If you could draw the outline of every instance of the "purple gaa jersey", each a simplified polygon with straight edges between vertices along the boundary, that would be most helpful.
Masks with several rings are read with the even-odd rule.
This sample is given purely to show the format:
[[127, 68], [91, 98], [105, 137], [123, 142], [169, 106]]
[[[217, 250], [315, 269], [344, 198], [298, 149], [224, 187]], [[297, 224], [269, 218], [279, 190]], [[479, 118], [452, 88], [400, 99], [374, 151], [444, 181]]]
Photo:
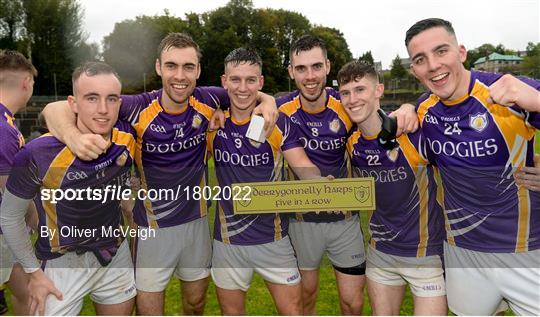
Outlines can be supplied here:
[[[8, 176], [10, 173], [14, 158], [17, 153], [22, 147], [24, 144], [24, 138], [18, 129], [15, 124], [15, 119], [13, 115], [7, 107], [0, 103], [0, 147], [3, 149], [0, 152], [0, 176]], [[0, 205], [2, 201], [2, 191], [0, 188]], [[0, 235], [2, 232], [0, 228]]]
[[215, 218], [214, 232], [214, 238], [226, 244], [245, 245], [263, 244], [279, 240], [288, 235], [288, 216], [282, 214], [240, 215], [234, 215], [233, 211], [232, 200], [223, 196], [233, 183], [281, 181], [282, 163], [283, 165], [282, 152], [297, 147], [301, 147], [295, 125], [291, 125], [289, 118], [281, 113], [272, 133], [264, 143], [255, 142], [245, 136], [249, 125], [249, 120], [242, 122], [237, 122], [226, 112], [227, 118], [224, 129], [220, 129], [209, 134], [208, 143], [209, 151], [213, 155], [218, 183], [222, 190], [218, 204], [218, 211]]
[[182, 113], [167, 113], [161, 105], [162, 90], [131, 96], [122, 96], [122, 105], [120, 111], [120, 119], [130, 121], [137, 134], [136, 164], [141, 181], [142, 189], [156, 193], [161, 193], [161, 199], [152, 199], [157, 195], [150, 195], [145, 201], [137, 200], [134, 211], [134, 220], [140, 226], [153, 228], [174, 226], [186, 223], [206, 216], [207, 208], [205, 199], [198, 200], [187, 199], [186, 195], [191, 193], [193, 188], [197, 186], [205, 186], [205, 176], [206, 132], [209, 121], [215, 109], [221, 104], [228, 104], [228, 96], [223, 88], [197, 87], [189, 98], [188, 105]]
[[[442, 101], [434, 94], [425, 94], [419, 101], [417, 112], [423, 133], [427, 139], [428, 158], [436, 164], [439, 169], [444, 190], [442, 199], [444, 207], [448, 244], [483, 252], [502, 252], [506, 253], [523, 252], [540, 248], [540, 193], [527, 190], [514, 182], [513, 175], [521, 166], [533, 166], [534, 142], [536, 128], [540, 127], [540, 115], [536, 113], [529, 113], [516, 106], [508, 107], [488, 102], [489, 92], [488, 87], [500, 78], [501, 74], [471, 71], [471, 80], [467, 95], [452, 103]], [[525, 83], [539, 90], [540, 82], [522, 78]]]
[[442, 254], [442, 244], [445, 235], [444, 218], [441, 207], [437, 202], [437, 189], [432, 168], [423, 156], [423, 139], [420, 132], [404, 135], [397, 139], [399, 146], [391, 150], [386, 150], [379, 145], [376, 137], [370, 138], [362, 136], [359, 129], [348, 138], [347, 148], [351, 161], [353, 177], [373, 177], [375, 181], [375, 187], [377, 206], [370, 218], [369, 228], [371, 237], [370, 244], [378, 250], [388, 254], [409, 257], [419, 257]]
[[[347, 162], [346, 143], [347, 137], [352, 127], [352, 123], [345, 111], [339, 100], [339, 93], [333, 89], [326, 89], [327, 96], [327, 100], [324, 108], [317, 112], [310, 112], [301, 105], [300, 95], [298, 91], [293, 92], [286, 96], [276, 99], [279, 111], [285, 113], [298, 128], [301, 142], [309, 158], [320, 170], [322, 176], [332, 175], [337, 178], [347, 177]], [[341, 213], [332, 213], [322, 212], [318, 214], [312, 212], [308, 213], [296, 213], [296, 219], [300, 221], [313, 222], [335, 222], [351, 216], [351, 212]], [[296, 179], [296, 177], [291, 171], [290, 175], [292, 179]]]
[[[56, 258], [67, 252], [74, 251], [87, 251], [110, 250], [114, 253], [124, 238], [109, 235], [113, 230], [117, 230], [121, 224], [120, 200], [110, 192], [106, 195], [105, 188], [127, 189], [135, 150], [134, 132], [127, 122], [118, 121], [112, 133], [110, 148], [96, 159], [91, 161], [81, 161], [62, 143], [50, 134], [46, 134], [30, 142], [16, 155], [14, 165], [6, 187], [12, 194], [23, 199], [34, 199], [39, 218], [38, 229], [40, 233], [36, 242], [36, 256], [41, 260]], [[61, 190], [67, 198], [56, 200], [52, 199], [55, 195], [51, 190]], [[43, 228], [47, 228], [49, 235], [41, 233]]]

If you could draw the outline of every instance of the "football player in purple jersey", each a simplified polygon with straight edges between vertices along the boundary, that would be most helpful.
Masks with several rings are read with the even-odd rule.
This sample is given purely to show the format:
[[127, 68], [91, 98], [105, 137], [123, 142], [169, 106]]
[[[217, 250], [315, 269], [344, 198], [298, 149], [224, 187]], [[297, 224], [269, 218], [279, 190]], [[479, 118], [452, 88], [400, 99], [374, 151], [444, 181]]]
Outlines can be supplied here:
[[[34, 78], [37, 74], [35, 67], [19, 52], [6, 50], [0, 52], [0, 145], [1, 149], [0, 154], [0, 204], [7, 179], [12, 168], [15, 156], [24, 144], [24, 138], [15, 124], [14, 115], [25, 107], [33, 92]], [[0, 279], [2, 284], [6, 282], [12, 293], [12, 301], [15, 314], [22, 315], [28, 315], [28, 300], [27, 287], [28, 279], [19, 264], [14, 265], [12, 255], [5, 242], [0, 229]], [[34, 228], [37, 224], [37, 216], [34, 205], [31, 204], [27, 216], [27, 223]]]
[[[331, 88], [325, 89], [328, 74], [330, 70], [330, 62], [327, 57], [326, 43], [317, 37], [306, 35], [296, 40], [290, 47], [290, 56], [289, 75], [294, 80], [298, 90], [286, 96], [276, 99], [280, 112], [286, 114], [299, 131], [300, 139], [308, 157], [321, 171], [322, 176], [332, 175], [338, 178], [346, 177], [347, 171], [345, 146], [347, 137], [352, 127], [352, 123], [340, 102], [338, 92]], [[351, 212], [298, 213], [290, 219], [289, 234], [297, 254], [302, 280], [304, 314], [314, 315], [319, 286], [319, 268], [323, 255], [327, 253], [332, 263], [336, 277], [341, 310], [344, 315], [360, 315], [363, 307], [363, 288], [365, 281], [365, 257], [363, 239], [358, 214]]]
[[[268, 214], [238, 215], [233, 212], [233, 200], [220, 193], [215, 220], [212, 267], [212, 276], [216, 285], [219, 302], [223, 315], [246, 315], [245, 306], [245, 295], [250, 285], [253, 273], [256, 272], [263, 277], [275, 303], [278, 313], [282, 315], [298, 315], [302, 313], [300, 276], [294, 250], [288, 236], [289, 216], [280, 213]], [[218, 183], [223, 193], [230, 189], [232, 184], [258, 182], [269, 182], [281, 180], [282, 176], [283, 157], [302, 179], [321, 179], [320, 170], [308, 158], [299, 140], [296, 127], [285, 114], [281, 113], [272, 133], [262, 142], [251, 140], [246, 135], [258, 92], [263, 87], [262, 60], [254, 49], [238, 48], [229, 53], [225, 60], [225, 71], [221, 82], [228, 92], [231, 103], [230, 112], [226, 112], [226, 119], [224, 127], [210, 133], [208, 140], [209, 153], [213, 156]]]
[[[82, 308], [84, 296], [90, 294], [98, 315], [131, 315], [136, 293], [133, 266], [125, 236], [110, 234], [106, 232], [120, 232], [121, 222], [120, 200], [106, 196], [108, 191], [102, 189], [125, 185], [130, 176], [135, 149], [134, 131], [127, 122], [117, 121], [120, 100], [121, 84], [118, 76], [109, 65], [98, 62], [88, 62], [77, 68], [72, 75], [74, 95], [67, 98], [77, 117], [77, 127], [84, 133], [94, 133], [107, 140], [110, 145], [104, 153], [93, 161], [81, 161], [61, 142], [50, 134], [45, 135], [30, 142], [15, 156], [14, 164], [6, 185], [6, 190], [1, 208], [1, 221], [6, 241], [29, 277], [30, 314], [63, 315], [77, 315]], [[35, 253], [31, 245], [30, 237], [24, 229], [24, 212], [33, 199], [39, 214], [38, 236]], [[67, 196], [77, 192], [86, 192], [87, 195]], [[60, 198], [59, 192], [65, 193], [65, 200]], [[60, 199], [55, 201], [52, 196]]]
[[380, 132], [382, 120], [379, 114], [380, 102], [384, 89], [373, 66], [359, 61], [352, 61], [343, 66], [337, 74], [341, 101], [351, 119], [359, 126], [348, 139], [347, 148], [351, 162], [353, 177], [374, 177], [377, 207], [370, 216], [369, 230], [370, 236], [366, 272], [368, 292], [372, 309], [374, 315], [399, 315], [406, 285], [410, 285], [414, 302], [414, 315], [445, 315], [447, 311], [445, 287], [441, 257], [444, 234], [444, 220], [441, 208], [437, 201], [437, 191], [433, 170], [423, 155], [424, 141], [420, 131], [399, 136], [396, 146], [389, 149], [380, 144], [377, 136]]
[[540, 193], [514, 180], [513, 175], [521, 169], [534, 166], [534, 136], [540, 125], [540, 82], [531, 79], [465, 69], [463, 63], [468, 55], [465, 47], [459, 44], [451, 23], [442, 19], [430, 18], [416, 22], [406, 33], [405, 42], [412, 63], [411, 72], [429, 91], [418, 100], [417, 111], [420, 125], [427, 142], [427, 155], [440, 172], [443, 190], [442, 203], [445, 214], [447, 237], [444, 247], [448, 306], [455, 314], [476, 315], [489, 315], [495, 313], [502, 299], [506, 300], [513, 311], [521, 315], [540, 315]]

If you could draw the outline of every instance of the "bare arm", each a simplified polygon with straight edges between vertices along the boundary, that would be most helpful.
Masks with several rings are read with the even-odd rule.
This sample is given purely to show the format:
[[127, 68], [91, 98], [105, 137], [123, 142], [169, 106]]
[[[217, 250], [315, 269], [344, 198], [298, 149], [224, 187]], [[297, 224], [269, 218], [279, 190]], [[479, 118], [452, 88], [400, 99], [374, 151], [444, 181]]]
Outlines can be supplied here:
[[540, 92], [533, 87], [511, 75], [507, 74], [503, 76], [489, 87], [490, 96], [488, 101], [492, 103], [497, 103], [501, 105], [509, 106], [517, 105], [524, 110], [531, 112], [540, 112]]
[[282, 152], [289, 165], [293, 170], [298, 177], [303, 180], [318, 179], [322, 178], [319, 168], [313, 164], [306, 154], [302, 147], [296, 147]]
[[259, 92], [257, 100], [261, 103], [253, 110], [253, 115], [262, 115], [265, 121], [264, 126], [265, 131], [267, 136], [270, 136], [273, 130], [278, 118], [279, 114], [275, 100], [275, 98], [265, 93]]
[[517, 185], [523, 186], [528, 189], [532, 191], [540, 192], [540, 154], [535, 154], [534, 159], [535, 167], [524, 167], [519, 170], [514, 176]]
[[208, 131], [213, 131], [219, 129], [220, 127], [223, 128], [225, 127], [225, 115], [222, 109], [216, 109], [213, 114], [210, 120], [208, 127]]
[[82, 134], [76, 125], [76, 117], [70, 108], [67, 101], [64, 100], [48, 104], [43, 110], [43, 115], [46, 121], [49, 131], [62, 142], [65, 143], [76, 156], [83, 160], [90, 160], [95, 159], [107, 149], [108, 143], [101, 136], [93, 134]]
[[390, 112], [390, 116], [396, 117], [398, 122], [398, 126], [396, 136], [398, 138], [401, 134], [405, 134], [415, 132], [418, 128], [419, 124], [417, 114], [415, 110], [415, 106], [409, 103], [405, 103], [400, 106], [400, 108], [391, 113]]

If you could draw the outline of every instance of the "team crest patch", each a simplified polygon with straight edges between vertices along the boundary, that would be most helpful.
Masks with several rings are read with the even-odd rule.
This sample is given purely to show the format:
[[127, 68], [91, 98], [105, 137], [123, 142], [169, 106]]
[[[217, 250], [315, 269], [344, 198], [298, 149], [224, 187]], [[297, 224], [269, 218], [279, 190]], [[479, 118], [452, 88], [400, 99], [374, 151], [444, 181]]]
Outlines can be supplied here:
[[329, 124], [329, 128], [332, 132], [337, 133], [339, 131], [340, 127], [340, 123], [338, 119], [333, 119]]
[[392, 162], [396, 162], [397, 159], [399, 154], [399, 147], [397, 147], [391, 150], [387, 150], [386, 155], [387, 153], [388, 160], [389, 158]]
[[250, 144], [254, 147], [257, 148], [259, 148], [260, 147], [262, 143], [256, 141], [251, 139], [249, 139]]
[[366, 201], [370, 198], [370, 191], [368, 186], [361, 186], [357, 187], [354, 187], [354, 191], [355, 197], [360, 203], [362, 203]]
[[244, 207], [248, 207], [251, 203], [251, 190], [247, 189], [250, 187], [243, 187], [239, 197], [241, 197], [241, 199], [237, 200], [240, 205]]
[[199, 128], [200, 124], [201, 126], [202, 120], [201, 115], [197, 114], [193, 116], [192, 127], [193, 128]]
[[116, 165], [119, 166], [124, 166], [126, 164], [128, 157], [128, 153], [129, 152], [125, 151], [119, 156], [118, 156], [115, 162]]
[[487, 113], [478, 113], [474, 115], [470, 115], [469, 126], [478, 132], [482, 132], [487, 126], [488, 124], [488, 120]]

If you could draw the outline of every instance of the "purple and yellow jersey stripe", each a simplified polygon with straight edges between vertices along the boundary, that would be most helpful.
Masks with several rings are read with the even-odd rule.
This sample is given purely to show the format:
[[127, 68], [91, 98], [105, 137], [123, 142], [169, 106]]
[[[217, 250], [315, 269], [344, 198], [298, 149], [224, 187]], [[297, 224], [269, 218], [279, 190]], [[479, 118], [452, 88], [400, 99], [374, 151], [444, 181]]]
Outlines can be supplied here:
[[437, 201], [437, 190], [433, 170], [423, 155], [423, 136], [418, 132], [402, 136], [397, 139], [399, 146], [392, 150], [387, 150], [381, 147], [375, 137], [363, 136], [358, 128], [349, 138], [347, 144], [347, 151], [350, 156], [353, 176], [358, 177], [373, 177], [375, 181], [377, 206], [371, 216], [369, 227], [371, 237], [370, 244], [382, 252], [399, 256], [412, 257], [420, 257], [442, 254], [442, 244], [444, 237], [444, 223], [442, 210]]
[[[14, 158], [16, 154], [23, 146], [25, 142], [22, 135], [15, 124], [15, 119], [13, 115], [7, 107], [0, 103], [0, 144], [2, 151], [0, 151], [0, 176], [4, 176], [9, 175]], [[1, 201], [1, 194], [0, 196], [0, 203]]]
[[[117, 247], [123, 239], [106, 234], [109, 228], [116, 229], [121, 223], [120, 200], [113, 198], [112, 189], [128, 189], [131, 168], [135, 151], [135, 142], [134, 131], [127, 122], [118, 121], [112, 132], [110, 147], [94, 161], [83, 161], [78, 159], [65, 145], [48, 133], [28, 143], [16, 156], [12, 171], [6, 186], [11, 193], [23, 199], [34, 199], [39, 219], [39, 230], [45, 228], [54, 233], [49, 236], [41, 233], [36, 242], [36, 253], [39, 259], [43, 260], [55, 258], [66, 252], [81, 250], [95, 250], [104, 248]], [[52, 196], [59, 197], [52, 190], [64, 192], [66, 198], [53, 202]], [[89, 235], [76, 234], [86, 229], [91, 230]], [[76, 194], [77, 191], [84, 194]]]
[[[448, 243], [468, 249], [485, 252], [502, 252], [506, 253], [523, 252], [540, 248], [540, 211], [540, 194], [516, 185], [512, 176], [522, 166], [533, 166], [534, 140], [536, 129], [540, 127], [540, 114], [525, 111], [516, 106], [508, 107], [488, 102], [489, 87], [503, 75], [472, 71], [470, 87], [466, 96], [452, 103], [444, 102], [433, 94], [426, 94], [419, 100], [418, 114], [422, 129], [427, 141], [428, 156], [437, 166], [440, 172], [444, 202]], [[524, 78], [522, 81], [540, 91], [540, 82]]]
[[[353, 126], [352, 122], [341, 105], [338, 92], [330, 88], [326, 89], [327, 98], [325, 106], [318, 111], [312, 112], [304, 108], [301, 104], [300, 96], [298, 90], [286, 96], [276, 99], [279, 111], [287, 115], [298, 128], [301, 142], [309, 158], [320, 170], [323, 176], [332, 175], [338, 178], [347, 177], [347, 154], [345, 148], [347, 137]], [[318, 214], [313, 212], [311, 213], [296, 214], [296, 219], [300, 221], [315, 222], [331, 222], [338, 221], [351, 216], [350, 212], [336, 214], [323, 212]], [[292, 179], [297, 178], [291, 171], [290, 175]]]
[[227, 244], [246, 245], [261, 244], [279, 240], [288, 235], [288, 217], [282, 214], [248, 215], [234, 215], [231, 197], [236, 190], [229, 191], [231, 184], [235, 183], [258, 182], [269, 182], [282, 180], [282, 152], [297, 147], [301, 147], [298, 137], [296, 126], [291, 124], [289, 118], [280, 113], [277, 123], [272, 133], [263, 144], [250, 140], [245, 136], [249, 125], [249, 119], [244, 122], [237, 122], [226, 112], [226, 118], [225, 128], [210, 133], [208, 139], [208, 148], [215, 161], [215, 167], [218, 183], [222, 190], [219, 196], [217, 211], [214, 228], [214, 238]]
[[[21, 149], [24, 144], [24, 139], [22, 135], [15, 124], [15, 119], [12, 113], [7, 107], [0, 103], [0, 148], [2, 149], [0, 152], [0, 176], [6, 176], [10, 174], [11, 169], [16, 153]], [[0, 205], [2, 200], [2, 190], [0, 187]], [[2, 232], [0, 228], [0, 235]]]
[[189, 98], [187, 105], [180, 113], [167, 113], [161, 105], [162, 90], [131, 96], [122, 96], [122, 104], [119, 118], [130, 121], [137, 134], [137, 145], [135, 157], [138, 173], [141, 178], [142, 189], [156, 194], [161, 193], [158, 199], [137, 200], [134, 211], [134, 220], [139, 226], [155, 228], [180, 225], [207, 216], [206, 201], [202, 200], [187, 199], [186, 194], [191, 193], [193, 188], [204, 185], [205, 174], [206, 132], [209, 121], [215, 109], [221, 105], [228, 106], [228, 98], [225, 91], [221, 88], [213, 87], [197, 87]]

